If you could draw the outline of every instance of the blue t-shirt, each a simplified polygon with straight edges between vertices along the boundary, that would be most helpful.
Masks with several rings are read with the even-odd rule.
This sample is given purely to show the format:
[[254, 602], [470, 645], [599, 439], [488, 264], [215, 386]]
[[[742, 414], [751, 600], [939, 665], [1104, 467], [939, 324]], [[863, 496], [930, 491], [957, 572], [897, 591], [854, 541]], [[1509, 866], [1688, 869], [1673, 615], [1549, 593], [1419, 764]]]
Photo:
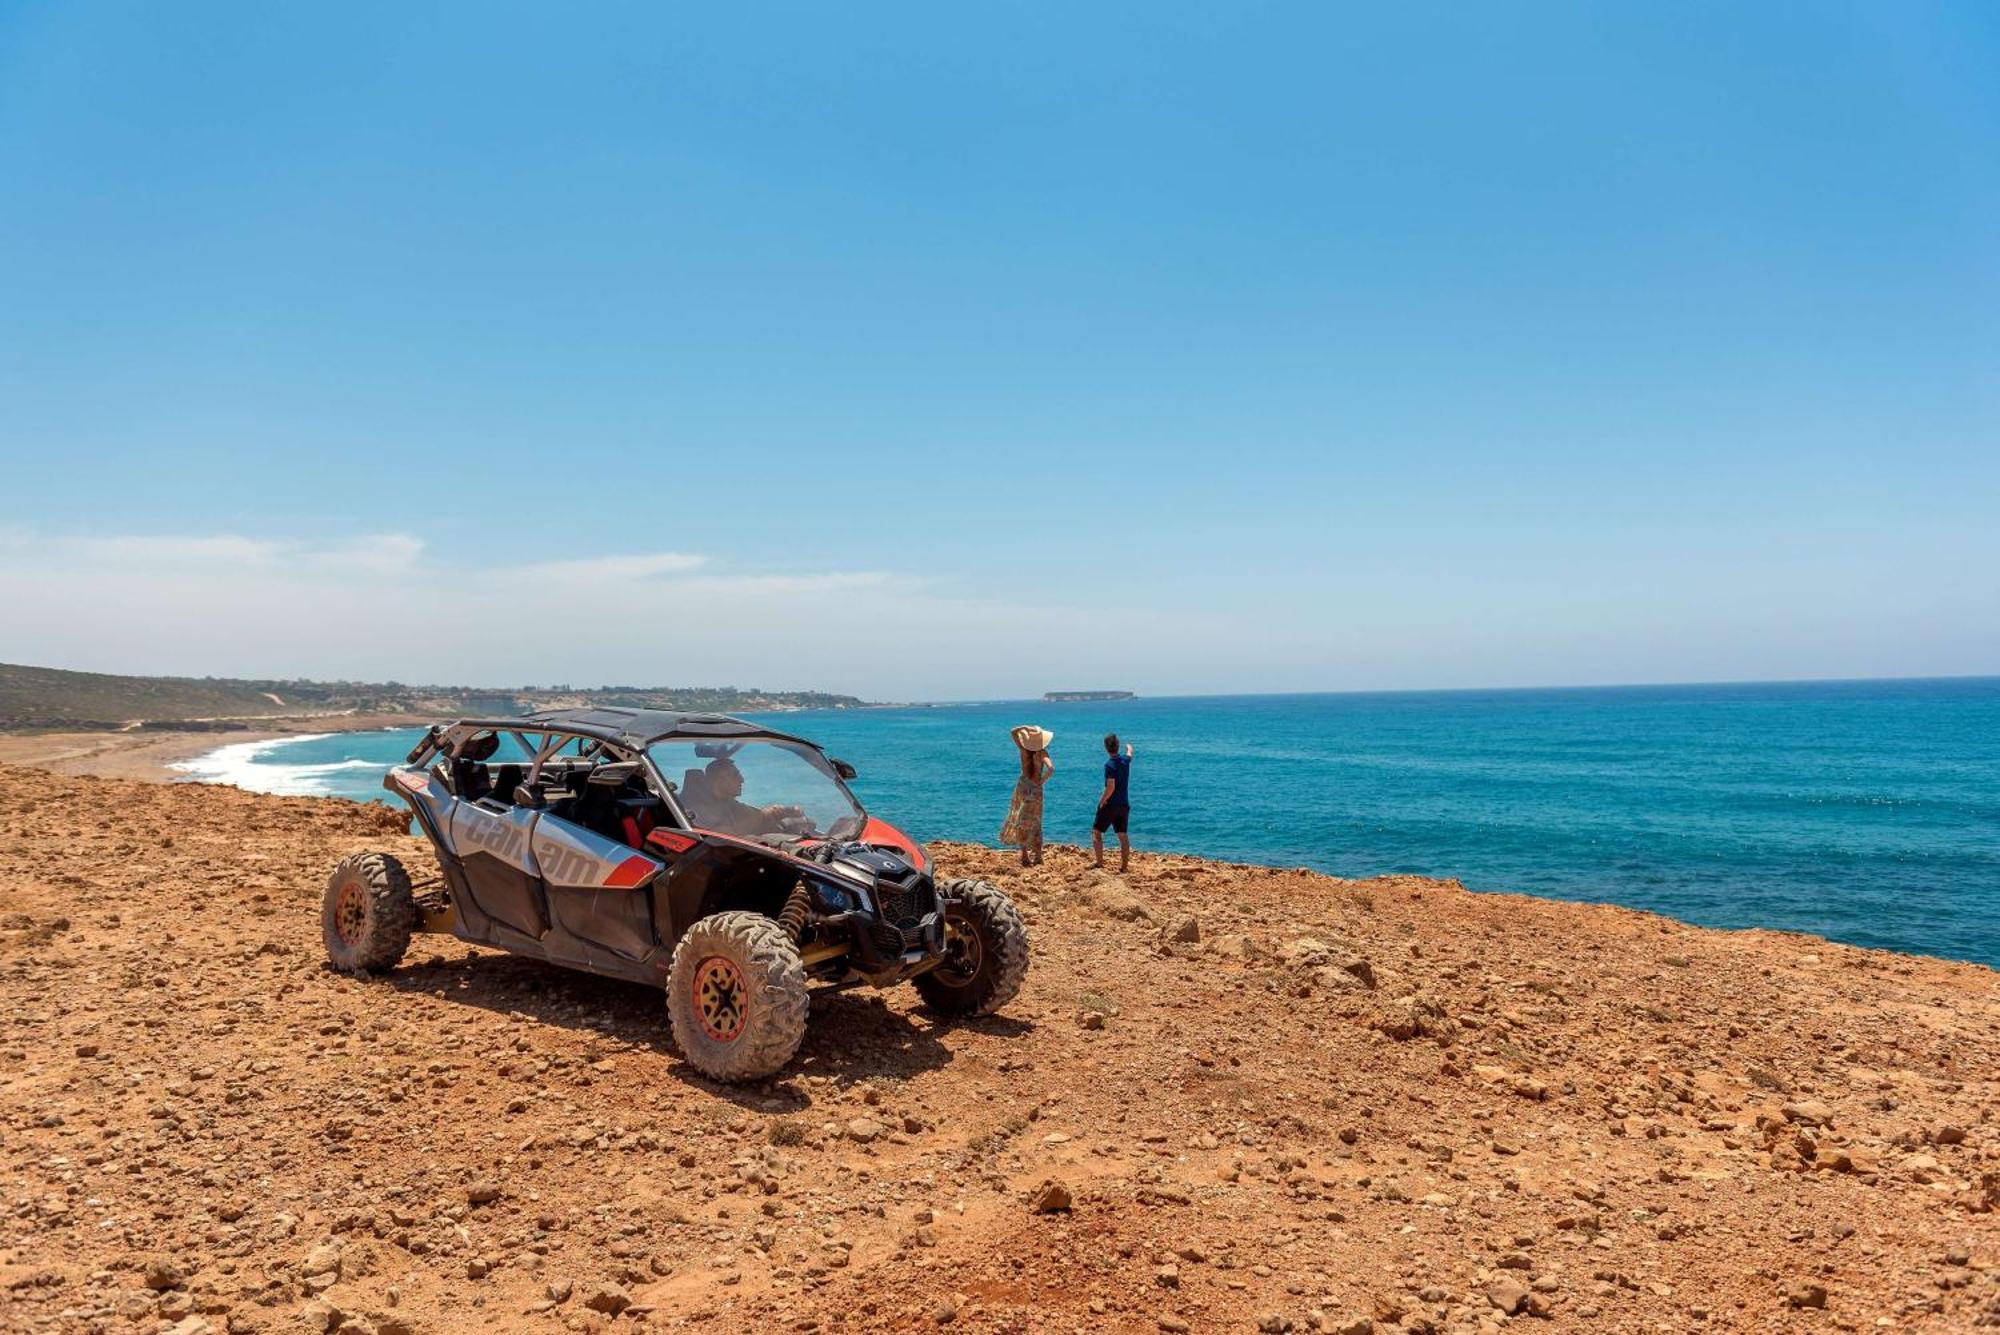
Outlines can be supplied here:
[[1104, 805], [1110, 807], [1129, 806], [1129, 786], [1130, 757], [1114, 755], [1107, 760], [1105, 767], [1105, 775], [1114, 785], [1110, 798]]

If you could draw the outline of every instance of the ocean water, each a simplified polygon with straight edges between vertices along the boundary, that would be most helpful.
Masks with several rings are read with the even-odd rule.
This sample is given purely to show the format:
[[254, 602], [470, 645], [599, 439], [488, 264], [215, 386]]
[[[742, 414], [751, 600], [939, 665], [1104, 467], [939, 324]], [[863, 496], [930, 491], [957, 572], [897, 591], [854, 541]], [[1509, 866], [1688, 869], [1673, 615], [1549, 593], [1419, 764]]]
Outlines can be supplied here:
[[[861, 771], [854, 788], [866, 807], [919, 837], [994, 842], [1017, 769], [1008, 729], [1032, 721], [1056, 732], [1044, 827], [1049, 841], [1086, 843], [1109, 730], [1134, 743], [1132, 831], [1135, 847], [1364, 876], [1394, 872], [1458, 878], [1471, 888], [1625, 904], [1712, 926], [1799, 929], [1846, 942], [2000, 964], [2000, 678], [1917, 681], [1148, 699], [1101, 703], [1009, 702], [774, 715], [775, 726], [816, 740]], [[400, 730], [231, 745], [189, 764], [190, 775], [268, 791], [379, 797], [381, 771], [407, 753], [418, 733]]]

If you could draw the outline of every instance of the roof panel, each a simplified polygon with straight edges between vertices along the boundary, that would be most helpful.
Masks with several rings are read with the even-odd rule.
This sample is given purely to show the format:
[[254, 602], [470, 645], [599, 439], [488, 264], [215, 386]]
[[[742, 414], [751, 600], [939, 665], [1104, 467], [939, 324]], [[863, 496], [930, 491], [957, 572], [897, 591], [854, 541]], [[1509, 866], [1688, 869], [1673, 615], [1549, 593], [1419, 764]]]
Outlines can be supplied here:
[[511, 721], [516, 728], [540, 726], [572, 729], [635, 748], [670, 737], [768, 737], [789, 740], [803, 740], [750, 721], [721, 714], [638, 709], [604, 706], [540, 711]]

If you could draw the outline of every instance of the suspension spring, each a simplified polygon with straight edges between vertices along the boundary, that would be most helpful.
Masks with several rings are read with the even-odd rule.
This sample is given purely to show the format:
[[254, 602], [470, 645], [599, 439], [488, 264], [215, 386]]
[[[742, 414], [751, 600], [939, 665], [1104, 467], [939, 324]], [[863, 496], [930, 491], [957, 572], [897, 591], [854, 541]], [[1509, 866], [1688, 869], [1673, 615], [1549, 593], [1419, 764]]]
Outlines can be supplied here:
[[795, 944], [799, 942], [811, 914], [811, 900], [806, 886], [802, 883], [793, 888], [778, 918], [778, 922]]

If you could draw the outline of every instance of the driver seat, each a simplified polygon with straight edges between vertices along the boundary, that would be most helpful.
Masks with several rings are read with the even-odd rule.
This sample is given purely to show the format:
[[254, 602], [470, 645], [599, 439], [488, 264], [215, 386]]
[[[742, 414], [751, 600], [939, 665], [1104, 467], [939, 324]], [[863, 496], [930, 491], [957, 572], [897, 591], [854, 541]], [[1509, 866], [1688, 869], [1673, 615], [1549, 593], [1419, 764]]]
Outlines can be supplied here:
[[708, 781], [705, 771], [700, 768], [691, 768], [685, 772], [678, 795], [683, 810], [694, 823], [703, 824], [707, 820], [704, 812], [709, 798]]

